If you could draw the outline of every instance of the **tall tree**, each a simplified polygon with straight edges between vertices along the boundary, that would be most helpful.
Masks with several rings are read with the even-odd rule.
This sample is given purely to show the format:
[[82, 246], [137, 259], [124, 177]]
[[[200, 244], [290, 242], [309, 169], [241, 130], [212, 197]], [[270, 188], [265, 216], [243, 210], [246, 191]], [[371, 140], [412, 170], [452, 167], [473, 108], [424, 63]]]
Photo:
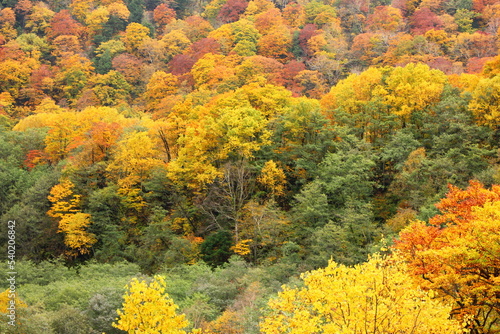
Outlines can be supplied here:
[[494, 333], [499, 330], [500, 302], [498, 295], [500, 264], [496, 255], [499, 251], [500, 231], [500, 186], [494, 184], [490, 190], [477, 181], [471, 181], [469, 187], [464, 190], [451, 186], [448, 194], [436, 206], [442, 212], [429, 220], [429, 224], [419, 221], [414, 222], [400, 233], [400, 237], [395, 246], [409, 266], [410, 272], [423, 287], [434, 290], [446, 300], [453, 303], [452, 316], [462, 320], [470, 318], [469, 326], [472, 333]]

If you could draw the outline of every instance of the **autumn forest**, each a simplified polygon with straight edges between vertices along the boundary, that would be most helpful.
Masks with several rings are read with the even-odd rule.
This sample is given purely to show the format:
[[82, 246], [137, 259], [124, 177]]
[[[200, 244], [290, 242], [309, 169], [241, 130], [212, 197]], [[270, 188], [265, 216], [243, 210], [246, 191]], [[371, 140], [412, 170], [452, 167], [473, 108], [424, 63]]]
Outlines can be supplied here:
[[[487, 334], [500, 333], [500, 16], [500, 2], [493, 0], [338, 0], [0, 0], [0, 242], [1, 246], [0, 333], [34, 334], [166, 333], [177, 334], [456, 333]], [[12, 300], [8, 287], [8, 262], [16, 273], [16, 297]], [[9, 301], [16, 304], [15, 322], [9, 323]], [[15, 242], [15, 254], [6, 251]]]

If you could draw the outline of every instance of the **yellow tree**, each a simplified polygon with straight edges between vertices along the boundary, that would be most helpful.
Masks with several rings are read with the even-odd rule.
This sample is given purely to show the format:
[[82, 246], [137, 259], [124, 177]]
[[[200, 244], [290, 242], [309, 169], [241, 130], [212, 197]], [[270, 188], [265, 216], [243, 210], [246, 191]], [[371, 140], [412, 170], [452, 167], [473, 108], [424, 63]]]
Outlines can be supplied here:
[[152, 169], [163, 165], [163, 160], [160, 159], [161, 155], [154, 142], [146, 132], [133, 132], [120, 141], [116, 146], [112, 161], [107, 169], [113, 176], [117, 177], [120, 185], [126, 186], [130, 186], [143, 181], [148, 177]]
[[81, 254], [87, 254], [92, 246], [97, 240], [93, 234], [86, 231], [86, 228], [91, 224], [90, 215], [81, 212], [79, 208], [81, 199], [81, 195], [74, 194], [73, 190], [74, 184], [68, 179], [63, 179], [60, 183], [54, 186], [50, 191], [48, 198], [52, 204], [51, 209], [46, 213], [51, 217], [59, 219], [59, 228], [58, 232], [64, 233], [64, 242], [71, 250], [66, 253], [72, 257]]
[[289, 30], [286, 26], [282, 25], [274, 28], [262, 37], [259, 41], [257, 46], [258, 48], [259, 54], [267, 57], [274, 58], [281, 62], [285, 63], [293, 57], [290, 51], [292, 44], [292, 36]]
[[268, 160], [265, 164], [261, 171], [261, 175], [258, 177], [257, 181], [263, 186], [271, 193], [272, 197], [285, 195], [284, 193], [286, 182], [286, 177], [283, 169], [278, 166], [273, 160]]
[[144, 42], [149, 39], [149, 29], [146, 27], [138, 23], [133, 22], [128, 25], [126, 29], [125, 34], [122, 38], [122, 40], [126, 48], [129, 53], [137, 54], [139, 49]]
[[117, 311], [119, 317], [116, 322], [111, 325], [116, 328], [123, 330], [131, 334], [185, 334], [184, 328], [188, 325], [184, 315], [178, 315], [176, 311], [178, 307], [170, 297], [165, 292], [165, 282], [163, 276], [155, 276], [153, 280], [149, 283], [143, 280], [139, 281], [136, 277], [131, 282], [124, 296], [123, 308]]
[[250, 107], [242, 107], [240, 108], [227, 108], [222, 110], [212, 118], [207, 119], [208, 129], [212, 129], [218, 138], [218, 142], [217, 147], [219, 151], [217, 157], [222, 160], [232, 156], [236, 156], [244, 158], [251, 158], [254, 152], [258, 151], [262, 146], [270, 143], [270, 131], [266, 129], [268, 121], [264, 117], [262, 112]]
[[14, 27], [14, 26], [16, 22], [16, 18], [15, 14], [14, 9], [6, 7], [8, 8], [3, 8], [0, 12], [0, 33], [6, 40], [10, 40], [15, 38], [17, 36], [17, 32]]
[[123, 2], [119, 1], [115, 2], [113, 2], [106, 6], [111, 16], [114, 16], [120, 19], [124, 20], [128, 20], [129, 16], [130, 16], [130, 12], [127, 7]]
[[324, 333], [348, 334], [355, 333], [393, 333], [436, 334], [440, 333], [457, 334], [465, 332], [458, 321], [449, 319], [451, 306], [441, 304], [439, 300], [432, 298], [432, 293], [424, 291], [414, 286], [402, 262], [396, 259], [384, 259], [375, 254], [368, 262], [353, 267], [349, 267], [331, 262], [326, 268], [313, 271], [302, 276], [306, 287], [293, 289], [285, 287], [278, 297], [268, 302], [272, 312], [261, 322], [261, 331], [265, 334], [278, 334], [282, 333], [299, 334]]
[[143, 198], [142, 183], [150, 176], [153, 169], [164, 167], [164, 160], [160, 159], [161, 153], [156, 146], [155, 142], [150, 138], [146, 132], [133, 132], [117, 143], [112, 159], [107, 169], [111, 177], [116, 179], [119, 187], [118, 194], [122, 195], [122, 203], [128, 211], [127, 216], [133, 224], [139, 217], [143, 216], [143, 211], [148, 206]]
[[500, 76], [497, 75], [491, 78], [485, 78], [479, 81], [472, 94], [472, 99], [470, 102], [469, 107], [475, 116], [478, 124], [485, 125], [497, 130], [500, 125]]
[[34, 59], [30, 58], [22, 62], [22, 61], [8, 59], [0, 61], [0, 92], [9, 92], [12, 97], [18, 98], [20, 89], [26, 85], [32, 70], [37, 66], [37, 62]]
[[400, 117], [403, 127], [410, 118], [413, 112], [424, 110], [429, 106], [438, 102], [441, 96], [444, 86], [447, 81], [445, 74], [438, 70], [430, 69], [428, 65], [411, 63], [404, 67], [396, 67], [390, 74], [386, 80], [386, 86], [387, 94], [385, 98], [386, 102], [391, 106], [392, 113]]
[[187, 36], [185, 35], [183, 31], [179, 30], [173, 30], [166, 34], [162, 37], [161, 41], [165, 46], [165, 54], [168, 60], [172, 59], [176, 55], [180, 54], [186, 50], [190, 46], [191, 42]]
[[169, 163], [168, 168], [168, 177], [178, 185], [188, 188], [195, 191], [199, 191], [223, 174], [212, 164], [215, 160], [213, 146], [215, 142], [213, 138], [204, 126], [194, 123], [189, 125], [181, 135], [177, 141], [179, 147], [177, 158]]
[[105, 6], [100, 6], [88, 14], [85, 19], [85, 22], [89, 31], [94, 35], [99, 33], [103, 28], [104, 24], [109, 21], [110, 14], [109, 10]]
[[45, 143], [45, 151], [53, 162], [57, 162], [67, 157], [68, 154], [71, 149], [71, 143], [75, 137], [81, 134], [81, 123], [78, 122], [78, 115], [72, 111], [53, 115], [49, 114], [38, 114], [35, 116], [50, 118], [50, 129], [44, 141]]
[[[86, 58], [78, 54], [73, 54], [68, 51], [60, 60], [58, 64], [61, 70], [56, 74], [55, 79], [57, 88], [61, 91], [61, 97], [67, 98], [69, 102], [74, 103], [82, 93], [82, 91], [85, 87], [89, 78], [94, 70], [91, 62]], [[74, 36], [68, 36], [70, 37], [77, 38]], [[72, 50], [75, 50], [74, 46]]]
[[389, 113], [389, 109], [384, 100], [387, 93], [383, 83], [384, 69], [374, 68], [370, 68], [360, 74], [353, 74], [332, 87], [329, 93], [325, 94], [320, 101], [323, 108], [334, 121], [340, 121], [343, 117], [342, 113], [346, 113], [350, 116], [349, 119], [353, 122], [353, 126], [362, 130], [363, 136], [367, 140], [372, 141], [376, 138], [383, 135], [383, 120]]
[[[22, 326], [25, 320], [23, 316], [24, 315], [22, 311], [28, 307], [26, 303], [19, 298], [19, 293], [11, 291], [10, 288], [0, 293], [0, 317], [5, 327], [0, 327], [4, 329], [8, 327], [19, 329], [21, 331], [14, 331], [17, 333], [21, 333], [23, 326]], [[13, 319], [11, 311], [17, 313]], [[14, 321], [14, 326], [11, 325]]]
[[210, 53], [208, 53], [198, 60], [191, 70], [191, 73], [195, 81], [195, 86], [198, 88], [215, 90], [220, 88], [224, 91], [236, 88], [237, 78], [234, 73], [235, 63], [231, 57], [226, 57], [222, 55], [217, 55]]
[[162, 99], [166, 98], [176, 93], [178, 88], [178, 81], [177, 77], [170, 73], [167, 73], [163, 71], [156, 71], [152, 76], [148, 82], [144, 96], [146, 100], [147, 106], [148, 109], [153, 111], [156, 110]]
[[26, 28], [30, 30], [31, 32], [43, 35], [46, 31], [46, 30], [50, 25], [50, 21], [55, 14], [48, 6], [48, 5], [42, 2], [39, 2], [34, 5], [32, 9], [32, 13], [28, 17], [26, 24]]

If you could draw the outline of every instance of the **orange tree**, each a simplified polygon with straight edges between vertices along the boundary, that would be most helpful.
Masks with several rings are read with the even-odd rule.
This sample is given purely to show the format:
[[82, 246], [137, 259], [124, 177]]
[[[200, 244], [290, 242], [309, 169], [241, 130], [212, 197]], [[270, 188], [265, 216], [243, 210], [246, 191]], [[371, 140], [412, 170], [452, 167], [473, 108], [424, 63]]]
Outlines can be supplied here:
[[471, 333], [500, 333], [500, 186], [494, 184], [490, 190], [477, 181], [471, 181], [469, 187], [463, 190], [450, 185], [450, 192], [436, 206], [442, 212], [430, 219], [428, 224], [416, 220], [400, 233], [400, 237], [395, 246], [406, 260], [413, 275], [423, 287], [437, 291], [444, 298], [454, 303], [453, 315], [460, 319], [471, 318], [470, 325]]

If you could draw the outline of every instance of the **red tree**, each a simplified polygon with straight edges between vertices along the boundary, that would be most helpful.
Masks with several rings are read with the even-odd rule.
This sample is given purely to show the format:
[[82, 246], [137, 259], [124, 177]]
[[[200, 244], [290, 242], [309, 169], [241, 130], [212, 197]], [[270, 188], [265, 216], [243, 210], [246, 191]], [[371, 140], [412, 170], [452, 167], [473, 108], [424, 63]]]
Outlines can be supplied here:
[[49, 39], [54, 39], [59, 36], [64, 35], [71, 35], [79, 37], [83, 34], [84, 28], [82, 25], [72, 18], [68, 10], [62, 10], [55, 14], [51, 21], [48, 29], [47, 30]]
[[217, 16], [218, 20], [224, 23], [228, 23], [237, 21], [242, 13], [243, 13], [248, 5], [248, 2], [241, 0], [228, 0], [222, 7]]
[[443, 28], [443, 23], [436, 14], [433, 13], [428, 7], [416, 10], [410, 19], [410, 24], [411, 30], [413, 34], [423, 34], [428, 31], [432, 29], [439, 30]]
[[192, 55], [196, 60], [200, 59], [202, 56], [208, 53], [219, 54], [221, 53], [221, 45], [213, 38], [204, 38], [200, 40], [196, 42], [195, 42], [189, 47], [188, 54]]
[[180, 55], [175, 55], [169, 63], [170, 72], [175, 75], [180, 76], [178, 75], [183, 75], [189, 73], [191, 69], [196, 62], [197, 60], [195, 56], [191, 54], [178, 54]]
[[300, 32], [298, 37], [299, 45], [303, 51], [308, 57], [312, 56], [312, 53], [308, 46], [308, 42], [310, 38], [314, 36], [319, 34], [319, 32], [316, 25], [314, 24], [306, 24]]

